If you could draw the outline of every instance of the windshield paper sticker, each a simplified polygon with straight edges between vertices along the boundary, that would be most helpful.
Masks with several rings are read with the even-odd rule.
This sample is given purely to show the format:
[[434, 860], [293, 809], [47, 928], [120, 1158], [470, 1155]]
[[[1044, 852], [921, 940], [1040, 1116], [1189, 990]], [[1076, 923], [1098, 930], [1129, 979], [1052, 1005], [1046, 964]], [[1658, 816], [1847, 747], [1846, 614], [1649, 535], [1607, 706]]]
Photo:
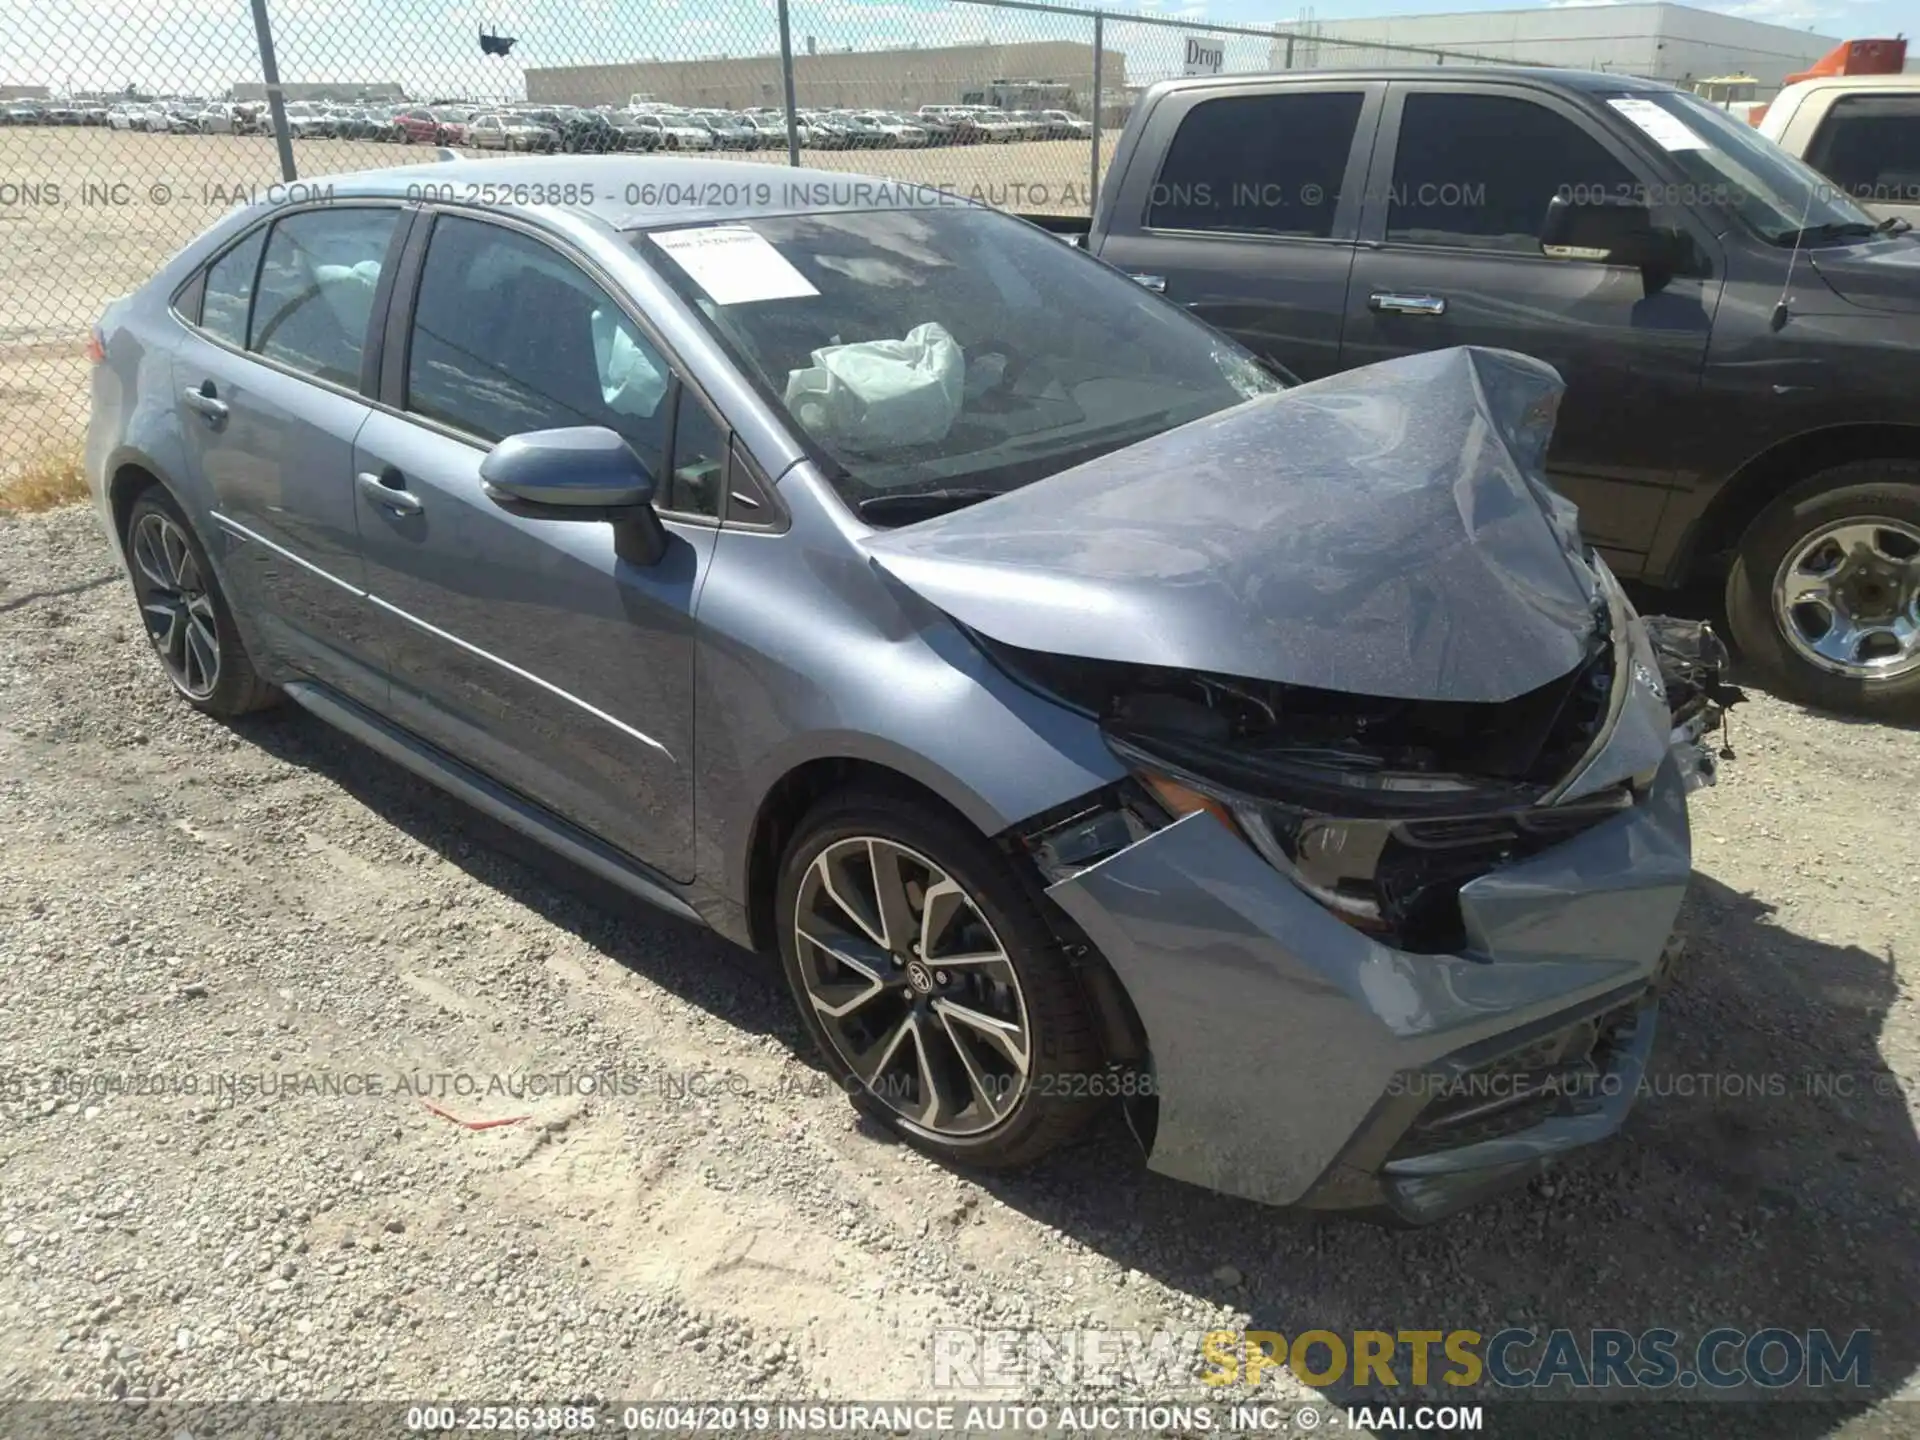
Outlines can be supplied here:
[[743, 225], [717, 225], [655, 234], [652, 238], [715, 303], [723, 306], [760, 301], [818, 296], [818, 290], [760, 234]]
[[1634, 98], [1613, 98], [1608, 101], [1609, 105], [1667, 151], [1705, 150], [1710, 148], [1709, 144], [1679, 119], [1651, 101]]

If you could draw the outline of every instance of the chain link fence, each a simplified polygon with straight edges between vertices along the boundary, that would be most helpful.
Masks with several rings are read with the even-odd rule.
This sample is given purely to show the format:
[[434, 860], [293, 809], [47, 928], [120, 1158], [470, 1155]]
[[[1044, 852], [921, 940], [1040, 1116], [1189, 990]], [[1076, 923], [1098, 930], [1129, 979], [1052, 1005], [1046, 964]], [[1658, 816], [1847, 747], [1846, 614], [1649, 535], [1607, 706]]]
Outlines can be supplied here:
[[0, 32], [9, 37], [0, 55], [0, 470], [77, 438], [85, 422], [87, 374], [83, 351], [89, 325], [111, 298], [141, 284], [159, 264], [233, 203], [220, 190], [246, 180], [275, 178], [272, 142], [226, 115], [217, 134], [211, 107], [234, 80], [259, 77], [259, 50], [245, 4], [210, 7], [193, 0], [155, 0], [143, 7], [0, 0]]
[[935, 185], [1012, 210], [1084, 215], [1135, 99], [1152, 82], [1180, 74], [1472, 61], [1476, 56], [1390, 45], [1337, 45], [1295, 33], [1008, 0], [501, 0], [500, 13], [441, 0], [397, 8], [369, 0], [230, 0], [148, 0], [137, 8], [90, 0], [0, 0], [9, 42], [0, 64], [0, 473], [79, 439], [87, 410], [87, 330], [111, 298], [141, 284], [167, 257], [234, 205], [273, 195], [275, 184], [426, 159], [436, 144], [474, 155], [618, 151], [787, 164]]

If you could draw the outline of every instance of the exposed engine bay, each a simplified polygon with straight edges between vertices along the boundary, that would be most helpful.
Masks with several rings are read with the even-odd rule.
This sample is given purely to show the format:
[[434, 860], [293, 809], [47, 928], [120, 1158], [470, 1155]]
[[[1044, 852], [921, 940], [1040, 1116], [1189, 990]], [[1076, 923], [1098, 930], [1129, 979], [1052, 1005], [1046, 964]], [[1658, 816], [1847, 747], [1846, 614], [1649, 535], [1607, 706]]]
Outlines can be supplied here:
[[[1631, 808], [1652, 782], [1654, 768], [1573, 800], [1560, 798], [1565, 783], [1608, 736], [1618, 689], [1632, 683], [1604, 626], [1597, 629], [1585, 663], [1546, 685], [1498, 704], [1368, 697], [1212, 674], [1055, 656], [991, 644], [990, 649], [1017, 677], [1098, 720], [1109, 745], [1142, 783], [1126, 824], [1102, 823], [1085, 811], [1028, 837], [1037, 859], [1056, 880], [1131, 842], [1142, 829], [1139, 803], [1160, 808], [1159, 824], [1201, 808], [1235, 829], [1265, 858], [1343, 922], [1406, 951], [1451, 953], [1467, 946], [1458, 899], [1461, 886]], [[1714, 757], [1702, 739], [1722, 726], [1725, 708], [1744, 697], [1721, 679], [1725, 648], [1703, 623], [1661, 618], [1646, 623], [1671, 713], [1670, 744], [1690, 788], [1714, 781]]]

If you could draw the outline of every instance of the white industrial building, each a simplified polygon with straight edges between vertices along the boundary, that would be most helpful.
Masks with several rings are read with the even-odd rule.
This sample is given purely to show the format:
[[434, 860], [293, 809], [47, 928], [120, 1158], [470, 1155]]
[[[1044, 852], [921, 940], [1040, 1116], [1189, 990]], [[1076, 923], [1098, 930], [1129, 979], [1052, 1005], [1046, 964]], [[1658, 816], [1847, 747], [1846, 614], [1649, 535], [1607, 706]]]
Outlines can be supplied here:
[[1755, 77], [1763, 94], [1777, 89], [1786, 75], [1799, 71], [1840, 43], [1838, 38], [1671, 3], [1566, 4], [1550, 8], [1423, 15], [1346, 21], [1279, 23], [1271, 55], [1274, 70], [1432, 63], [1417, 55], [1396, 54], [1380, 46], [1408, 46], [1468, 54], [1480, 59], [1622, 73], [1684, 83], [1741, 73]]

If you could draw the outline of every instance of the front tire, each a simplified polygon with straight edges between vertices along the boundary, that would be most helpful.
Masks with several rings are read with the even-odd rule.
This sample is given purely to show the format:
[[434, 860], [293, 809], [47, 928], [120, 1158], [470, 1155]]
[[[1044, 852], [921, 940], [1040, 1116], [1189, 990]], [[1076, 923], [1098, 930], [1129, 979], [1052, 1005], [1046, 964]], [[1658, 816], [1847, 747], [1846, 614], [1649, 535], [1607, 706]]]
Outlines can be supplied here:
[[1746, 660], [1785, 695], [1821, 708], [1867, 716], [1920, 716], [1920, 461], [1861, 461], [1820, 472], [1774, 501], [1743, 534], [1726, 586], [1726, 605], [1732, 634]]
[[782, 863], [776, 899], [781, 960], [804, 1024], [829, 1070], [859, 1108], [931, 1155], [976, 1166], [1009, 1167], [1033, 1162], [1072, 1136], [1097, 1108], [1104, 1059], [1081, 987], [1040, 909], [1041, 899], [1002, 853], [963, 822], [917, 800], [857, 790], [822, 801], [803, 821]]
[[256, 674], [208, 558], [180, 507], [166, 490], [155, 485], [139, 495], [130, 510], [124, 541], [136, 601], [155, 652], [172, 686], [194, 707], [223, 720], [275, 704], [281, 693]]

